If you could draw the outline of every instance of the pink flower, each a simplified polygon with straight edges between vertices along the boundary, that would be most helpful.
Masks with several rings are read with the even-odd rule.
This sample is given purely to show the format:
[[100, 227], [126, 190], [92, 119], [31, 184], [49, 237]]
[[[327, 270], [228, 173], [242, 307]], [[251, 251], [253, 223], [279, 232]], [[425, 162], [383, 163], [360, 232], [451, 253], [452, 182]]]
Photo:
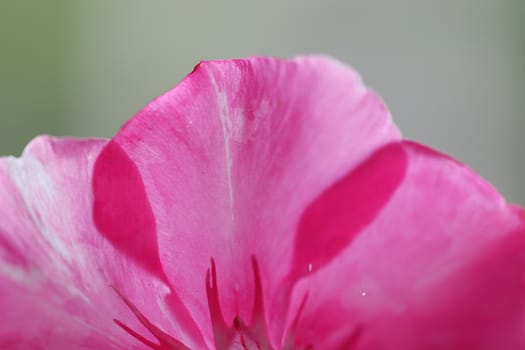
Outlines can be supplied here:
[[310, 57], [287, 60], [260, 58], [202, 63], [174, 89], [156, 99], [129, 121], [111, 141], [38, 138], [29, 145], [21, 158], [0, 158], [0, 349], [383, 349], [512, 350], [525, 348], [525, 217], [523, 209], [508, 205], [490, 185], [456, 161], [418, 144], [402, 140], [381, 100], [364, 86], [355, 72], [329, 58]]

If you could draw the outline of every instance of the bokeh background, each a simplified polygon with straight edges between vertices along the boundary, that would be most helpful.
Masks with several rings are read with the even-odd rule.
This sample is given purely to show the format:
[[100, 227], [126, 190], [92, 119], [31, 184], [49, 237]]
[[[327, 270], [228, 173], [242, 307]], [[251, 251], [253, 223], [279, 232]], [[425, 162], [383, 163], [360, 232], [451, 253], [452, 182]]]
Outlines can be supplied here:
[[266, 55], [288, 56], [304, 53], [328, 53], [356, 67], [362, 74], [366, 82], [383, 96], [406, 137], [420, 141], [442, 150], [468, 164], [496, 185], [510, 201], [525, 203], [525, 141], [522, 136], [525, 130], [525, 0], [361, 0], [285, 0], [188, 1], [176, 0], [87, 0], [81, 1], [59, 0], [1, 0], [0, 9], [0, 154], [20, 154], [25, 144], [37, 134], [112, 136], [121, 124], [154, 97], [173, 86], [202, 59]]

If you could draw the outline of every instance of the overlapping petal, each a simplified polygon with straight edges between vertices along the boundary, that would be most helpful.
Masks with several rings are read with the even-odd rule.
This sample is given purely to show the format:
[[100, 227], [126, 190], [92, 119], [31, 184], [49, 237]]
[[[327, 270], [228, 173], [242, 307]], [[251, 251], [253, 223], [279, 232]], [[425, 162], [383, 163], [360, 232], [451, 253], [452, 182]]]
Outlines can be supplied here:
[[[316, 236], [305, 229], [296, 234], [301, 215], [311, 201], [380, 147], [401, 137], [378, 96], [366, 89], [354, 71], [328, 58], [308, 57], [289, 60], [262, 58], [201, 63], [180, 85], [154, 101], [131, 120], [116, 136], [98, 161], [97, 168], [109, 170], [112, 164], [130, 161], [135, 165], [144, 187], [143, 206], [152, 210], [156, 229], [143, 232], [156, 240], [163, 272], [198, 323], [211, 332], [212, 327], [204, 277], [214, 259], [221, 311], [227, 324], [231, 325], [237, 315], [246, 323], [263, 316], [270, 325], [272, 342], [278, 345], [282, 331], [287, 290], [293, 281], [307, 271], [310, 257], [295, 248], [304, 246], [300, 240], [315, 240]], [[254, 313], [255, 276], [253, 256], [258, 266], [264, 292], [264, 315]], [[122, 245], [104, 210], [94, 209], [101, 229], [117, 246]], [[371, 220], [395, 188], [393, 180], [391, 187], [378, 196], [363, 220]], [[124, 213], [136, 203], [116, 196], [109, 206]], [[110, 178], [111, 170], [95, 172], [95, 196], [104, 196], [108, 186], [97, 186], [97, 178]], [[340, 247], [328, 252], [320, 263], [326, 263], [350, 240], [340, 236]], [[157, 252], [154, 246], [147, 246], [148, 261], [157, 261]], [[213, 335], [207, 334], [208, 344], [212, 345]], [[123, 246], [131, 257], [137, 254]], [[158, 264], [149, 262], [148, 269]]]
[[[150, 339], [155, 340], [141, 324], [118, 293], [134, 300], [138, 308], [155, 318], [157, 325], [174, 335], [178, 335], [178, 328], [170, 320], [170, 301], [169, 288], [160, 280], [115, 250], [96, 230], [92, 218], [93, 196], [91, 190], [91, 175], [94, 162], [106, 140], [78, 140], [41, 137], [33, 141], [26, 149], [21, 158], [0, 158], [0, 349], [141, 349], [140, 342], [128, 334], [117, 323], [134, 330]], [[146, 289], [150, 297], [142, 298]]]
[[[294, 306], [290, 313], [289, 330], [299, 348], [312, 344], [314, 348], [331, 349], [448, 349], [516, 349], [525, 347], [525, 282], [525, 217], [523, 209], [507, 205], [498, 192], [467, 168], [445, 156], [414, 143], [404, 142], [386, 148], [362, 165], [361, 171], [380, 172], [386, 182], [390, 176], [388, 164], [401, 152], [405, 154], [408, 166], [403, 180], [388, 203], [375, 218], [344, 251], [322, 270], [301, 281], [294, 292]], [[365, 178], [360, 186], [368, 187]], [[330, 214], [325, 219], [330, 223]], [[301, 310], [297, 319], [297, 310]]]

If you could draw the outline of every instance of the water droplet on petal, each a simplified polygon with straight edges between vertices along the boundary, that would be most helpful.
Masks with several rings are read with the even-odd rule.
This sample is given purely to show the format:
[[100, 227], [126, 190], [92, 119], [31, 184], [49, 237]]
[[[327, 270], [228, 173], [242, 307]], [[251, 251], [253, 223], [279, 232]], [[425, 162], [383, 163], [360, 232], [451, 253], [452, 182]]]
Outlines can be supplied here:
[[311, 264], [313, 263], [309, 263], [308, 266], [308, 272], [312, 272], [313, 265]]

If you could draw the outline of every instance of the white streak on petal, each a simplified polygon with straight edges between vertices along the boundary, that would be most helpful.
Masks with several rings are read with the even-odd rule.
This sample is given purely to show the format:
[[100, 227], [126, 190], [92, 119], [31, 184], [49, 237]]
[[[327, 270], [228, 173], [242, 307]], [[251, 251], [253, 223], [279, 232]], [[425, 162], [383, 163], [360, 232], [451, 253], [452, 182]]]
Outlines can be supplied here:
[[230, 144], [232, 137], [232, 122], [230, 118], [230, 111], [226, 92], [222, 91], [219, 87], [212, 73], [210, 73], [209, 77], [215, 93], [217, 97], [217, 102], [224, 144], [226, 167], [230, 205], [233, 221], [234, 209], [234, 196], [232, 180], [232, 163], [231, 144]]
[[[41, 220], [40, 215], [36, 212], [31, 204], [34, 200], [35, 195], [41, 196], [44, 201], [48, 203], [53, 203], [55, 190], [53, 183], [43, 166], [34, 156], [25, 151], [23, 158], [19, 159], [11, 159], [9, 165], [11, 174], [17, 188], [23, 199], [28, 212], [37, 228], [42, 234], [42, 236], [57, 253], [67, 262], [71, 262], [71, 255], [66, 246], [54, 229]], [[63, 269], [62, 263], [57, 259], [55, 255], [50, 255], [55, 261], [56, 265]], [[39, 189], [36, 194], [35, 188]]]

